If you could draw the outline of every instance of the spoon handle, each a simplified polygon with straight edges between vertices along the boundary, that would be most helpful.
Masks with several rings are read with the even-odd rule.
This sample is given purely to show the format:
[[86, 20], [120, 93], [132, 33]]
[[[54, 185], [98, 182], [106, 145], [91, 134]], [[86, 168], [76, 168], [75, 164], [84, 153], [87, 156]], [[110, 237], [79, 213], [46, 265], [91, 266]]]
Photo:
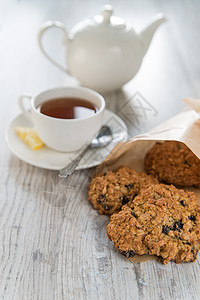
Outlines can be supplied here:
[[74, 159], [65, 167], [59, 171], [59, 177], [64, 178], [65, 178], [70, 175], [73, 174], [77, 166], [82, 158], [88, 150], [90, 147], [90, 145], [87, 145], [79, 155]]

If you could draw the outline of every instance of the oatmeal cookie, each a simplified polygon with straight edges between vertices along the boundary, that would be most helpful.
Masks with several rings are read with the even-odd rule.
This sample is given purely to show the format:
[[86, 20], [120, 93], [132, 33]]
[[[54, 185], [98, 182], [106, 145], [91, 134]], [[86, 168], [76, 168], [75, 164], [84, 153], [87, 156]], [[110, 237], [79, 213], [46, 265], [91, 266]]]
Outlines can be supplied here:
[[151, 174], [159, 179], [159, 181], [170, 184], [173, 184], [177, 186], [193, 186], [200, 187], [200, 161], [195, 155], [187, 146], [180, 142], [172, 141], [167, 141], [163, 143], [156, 143], [150, 150], [147, 154], [145, 160], [145, 168], [147, 173]]
[[136, 254], [141, 255], [149, 254], [158, 256], [165, 265], [171, 260], [177, 263], [186, 261], [191, 262], [195, 261], [200, 247], [200, 208], [197, 204], [197, 196], [193, 193], [178, 189], [173, 186], [169, 186], [162, 184], [156, 184], [142, 189], [138, 196], [132, 201], [125, 205], [120, 212], [111, 216], [110, 222], [107, 227], [107, 236], [114, 244], [117, 250], [128, 258], [132, 257]]
[[93, 205], [95, 209], [97, 209], [100, 214], [104, 214], [111, 215], [115, 212], [120, 211], [121, 207], [126, 204], [131, 200], [139, 193], [140, 189], [151, 184], [158, 183], [158, 180], [153, 177], [141, 172], [138, 173], [132, 169], [122, 166], [118, 170], [114, 171], [108, 171], [93, 178], [89, 186], [89, 200]]

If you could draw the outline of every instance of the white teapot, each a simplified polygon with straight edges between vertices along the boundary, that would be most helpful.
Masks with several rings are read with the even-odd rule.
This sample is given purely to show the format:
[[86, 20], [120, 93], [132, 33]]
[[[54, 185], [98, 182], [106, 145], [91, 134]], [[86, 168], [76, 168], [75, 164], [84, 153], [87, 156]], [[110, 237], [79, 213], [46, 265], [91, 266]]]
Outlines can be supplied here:
[[[105, 5], [102, 9], [101, 14], [91, 19], [84, 20], [73, 27], [68, 35], [64, 25], [57, 21], [49, 21], [42, 25], [38, 38], [40, 47], [44, 55], [52, 62], [62, 70], [73, 76], [84, 86], [102, 92], [109, 92], [120, 88], [132, 78], [133, 78], [138, 71], [142, 62], [144, 56], [147, 51], [153, 36], [158, 26], [166, 20], [162, 14], [156, 15], [151, 23], [138, 35], [131, 25], [125, 23], [124, 20], [118, 17], [112, 16], [113, 8], [109, 5]], [[47, 54], [42, 45], [42, 37], [44, 32], [50, 27], [56, 27], [62, 29], [65, 37], [67, 48], [67, 69], [60, 65]]]

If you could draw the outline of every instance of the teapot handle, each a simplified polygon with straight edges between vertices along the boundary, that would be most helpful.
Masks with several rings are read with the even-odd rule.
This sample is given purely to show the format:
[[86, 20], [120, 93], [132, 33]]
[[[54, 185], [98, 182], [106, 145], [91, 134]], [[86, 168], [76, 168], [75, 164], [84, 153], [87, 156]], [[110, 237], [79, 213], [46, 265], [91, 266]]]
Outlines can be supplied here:
[[63, 71], [69, 74], [70, 74], [69, 70], [58, 63], [52, 58], [50, 56], [45, 50], [42, 44], [42, 40], [44, 32], [48, 29], [54, 27], [61, 29], [63, 31], [65, 40], [67, 41], [68, 39], [68, 35], [66, 30], [64, 24], [58, 21], [47, 21], [42, 25], [38, 35], [38, 40], [39, 46], [43, 54], [55, 65]]

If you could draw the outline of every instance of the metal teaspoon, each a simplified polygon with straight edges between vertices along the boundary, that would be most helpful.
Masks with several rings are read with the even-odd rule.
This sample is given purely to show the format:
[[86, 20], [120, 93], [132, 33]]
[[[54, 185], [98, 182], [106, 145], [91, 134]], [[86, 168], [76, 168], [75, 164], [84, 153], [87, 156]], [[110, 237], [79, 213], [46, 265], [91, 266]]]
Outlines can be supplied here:
[[102, 126], [98, 134], [92, 141], [89, 145], [86, 145], [86, 146], [80, 154], [74, 159], [65, 167], [59, 171], [59, 177], [61, 177], [63, 178], [68, 176], [74, 173], [75, 170], [80, 161], [87, 151], [90, 149], [103, 147], [107, 145], [111, 142], [113, 138], [111, 130], [109, 126], [105, 125], [103, 126]]

